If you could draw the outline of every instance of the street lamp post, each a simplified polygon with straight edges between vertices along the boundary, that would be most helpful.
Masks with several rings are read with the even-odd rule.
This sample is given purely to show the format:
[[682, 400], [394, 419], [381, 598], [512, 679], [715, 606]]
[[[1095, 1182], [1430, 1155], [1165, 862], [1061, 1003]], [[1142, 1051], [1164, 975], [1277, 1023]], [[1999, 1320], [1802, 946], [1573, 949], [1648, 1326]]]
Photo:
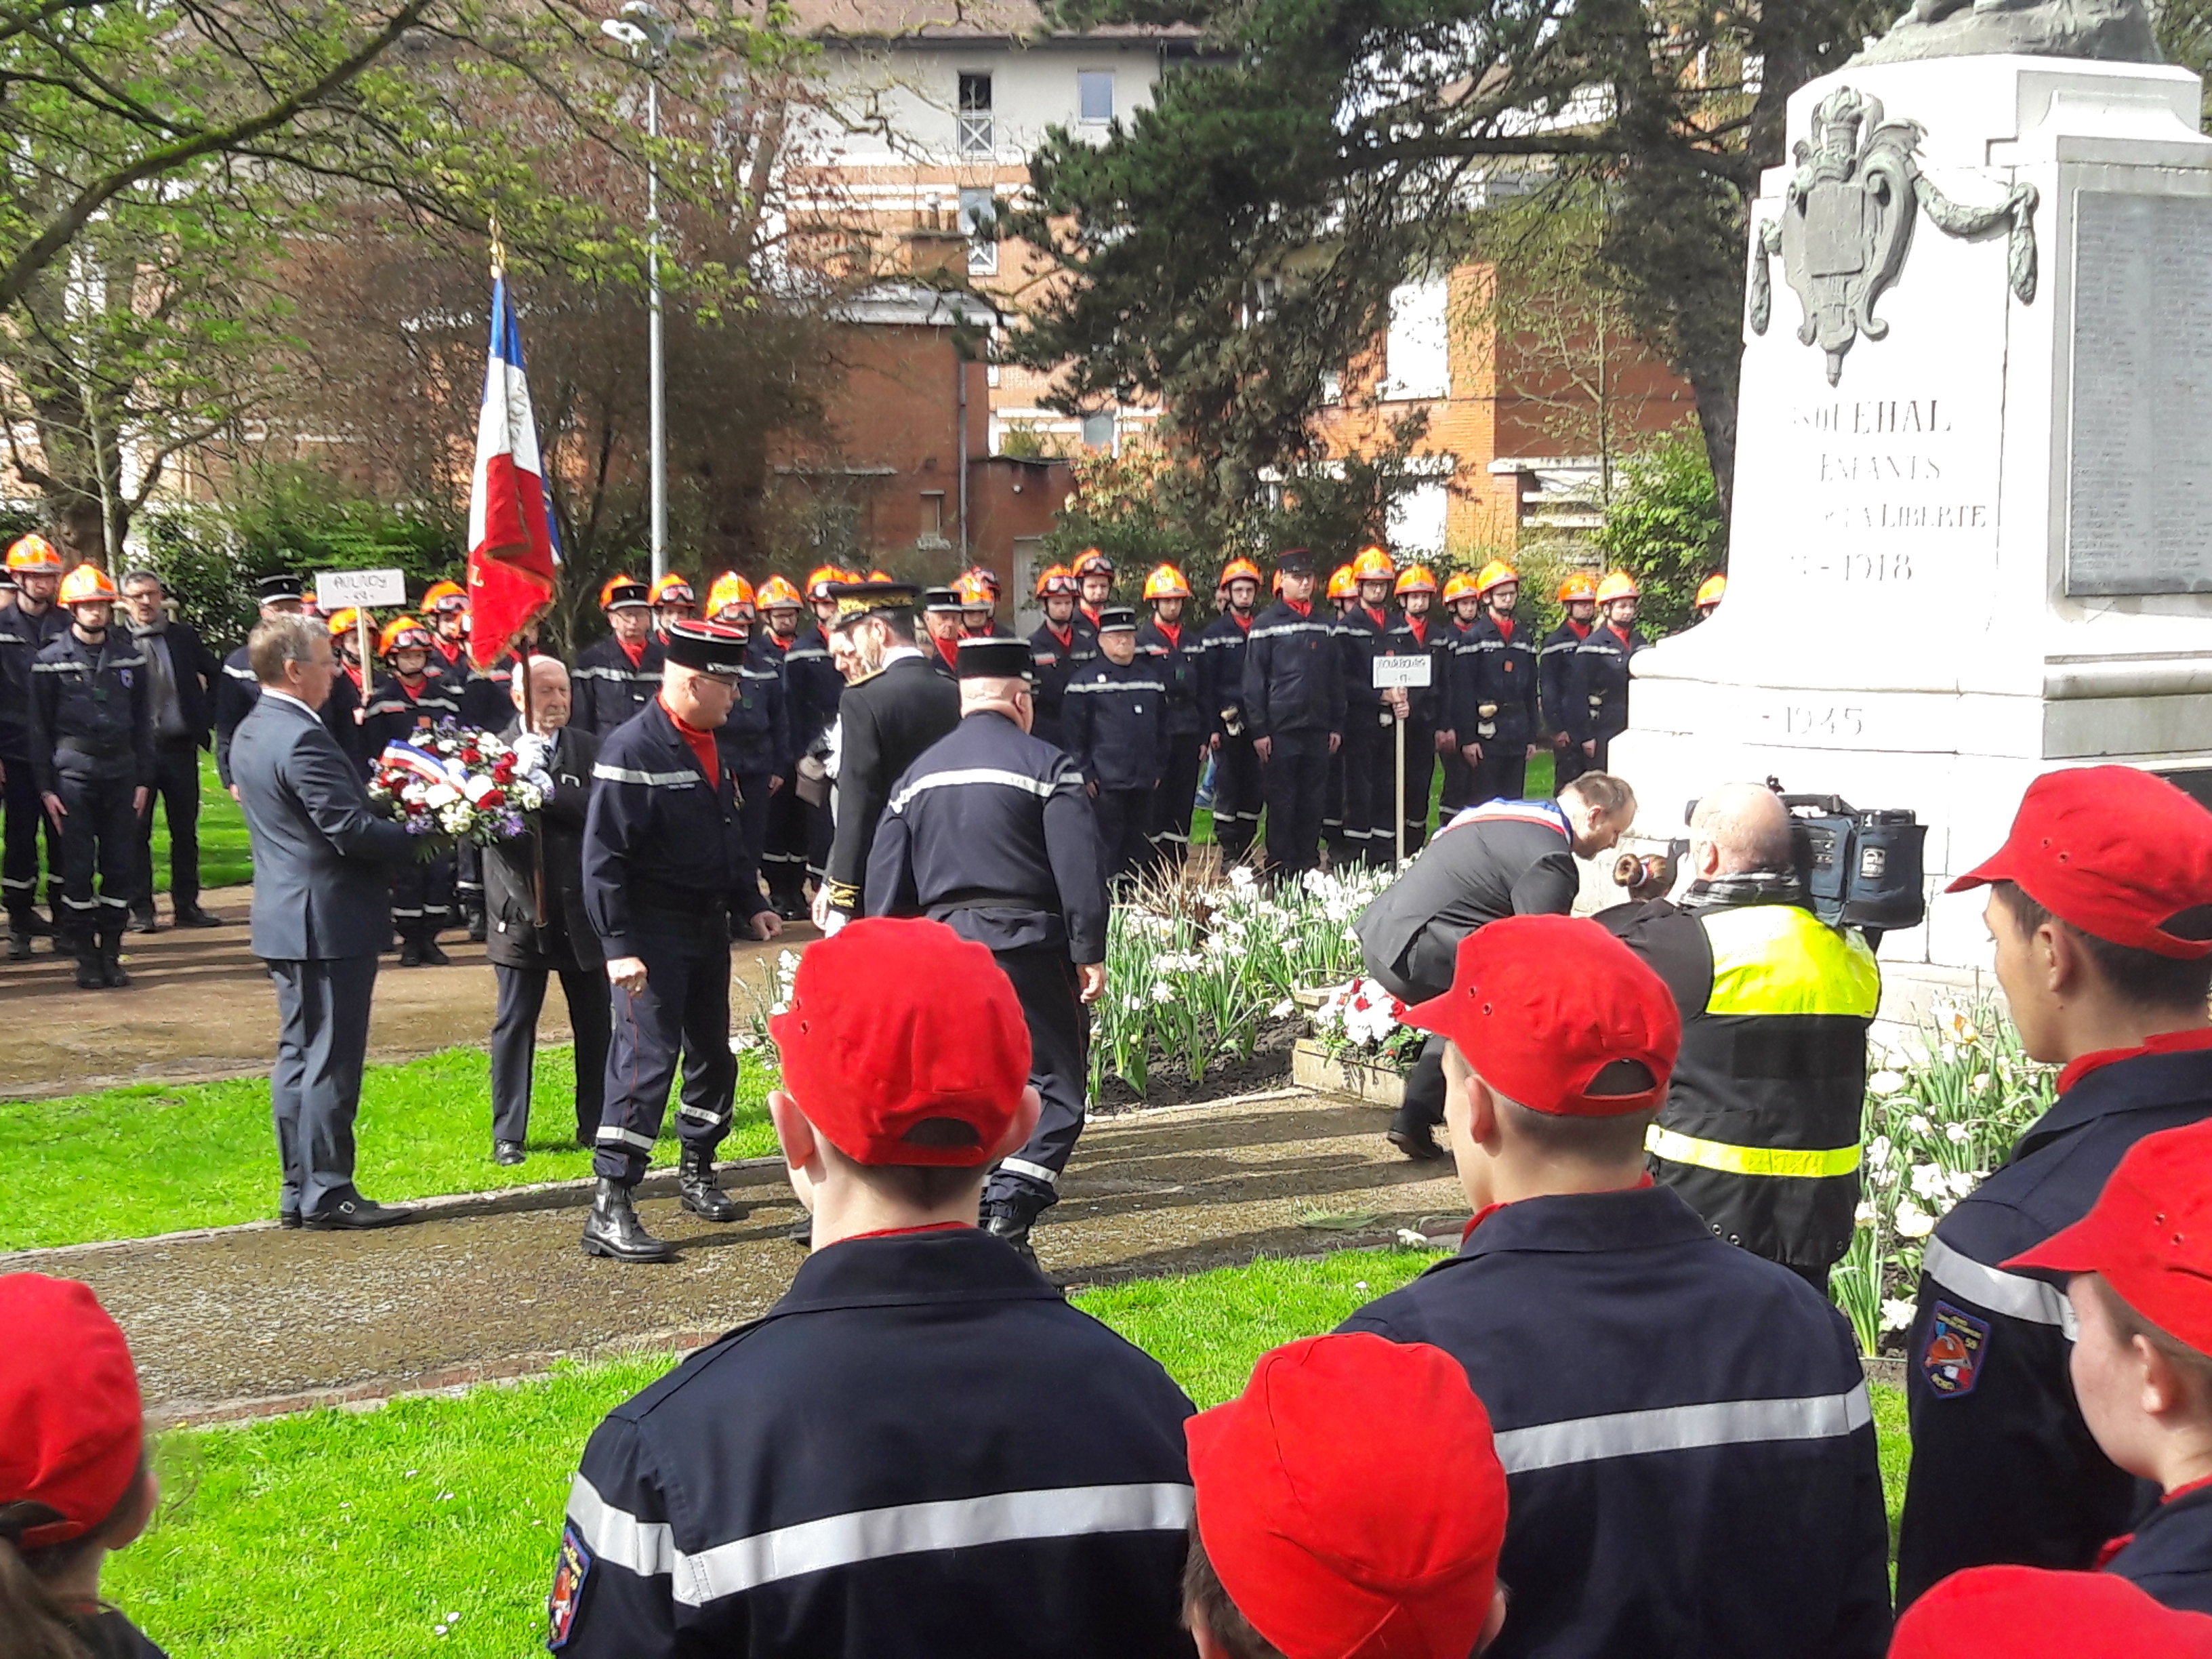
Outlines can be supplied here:
[[664, 322], [659, 269], [661, 228], [658, 205], [658, 70], [667, 61], [674, 27], [649, 0], [627, 0], [617, 18], [602, 21], [602, 33], [622, 44], [647, 67], [647, 200], [649, 313], [649, 456], [652, 569], [655, 581], [667, 574]]

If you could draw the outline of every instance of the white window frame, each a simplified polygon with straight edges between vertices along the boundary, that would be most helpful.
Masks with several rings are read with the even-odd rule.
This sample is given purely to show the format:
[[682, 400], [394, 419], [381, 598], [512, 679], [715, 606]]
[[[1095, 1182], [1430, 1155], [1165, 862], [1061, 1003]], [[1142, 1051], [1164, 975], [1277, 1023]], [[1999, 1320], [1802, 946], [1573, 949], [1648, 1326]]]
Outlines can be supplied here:
[[1450, 397], [1449, 283], [1443, 277], [1401, 283], [1390, 294], [1390, 316], [1385, 343], [1385, 371], [1376, 395], [1383, 400], [1431, 400]]

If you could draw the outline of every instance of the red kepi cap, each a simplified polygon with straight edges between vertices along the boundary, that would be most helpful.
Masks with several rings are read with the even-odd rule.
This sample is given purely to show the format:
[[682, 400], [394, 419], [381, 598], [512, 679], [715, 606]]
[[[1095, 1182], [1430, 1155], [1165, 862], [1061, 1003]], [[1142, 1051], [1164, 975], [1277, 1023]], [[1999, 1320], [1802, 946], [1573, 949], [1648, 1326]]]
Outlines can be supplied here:
[[1027, 1087], [1031, 1054], [1029, 1034], [1012, 984], [988, 950], [932, 920], [876, 918], [854, 921], [803, 953], [787, 1011], [771, 1018], [769, 1030], [781, 1054], [785, 1087], [815, 1127], [839, 1151], [862, 1165], [979, 1166], [997, 1156]]
[[2133, 767], [2100, 766], [2047, 773], [2029, 785], [2002, 848], [1948, 886], [1951, 893], [2008, 879], [2052, 915], [2098, 939], [2175, 958], [2198, 958], [2212, 951], [2212, 815], [2173, 784]]
[[2132, 1583], [2114, 1575], [2005, 1565], [1972, 1568], [1951, 1575], [1921, 1597], [1898, 1620], [1888, 1659], [2212, 1659], [2212, 1617], [2168, 1609]]
[[0, 1531], [26, 1547], [37, 1548], [81, 1537], [106, 1518], [128, 1492], [141, 1461], [143, 1437], [143, 1407], [133, 1363], [123, 1333], [84, 1283], [20, 1272], [0, 1278]]
[[1507, 1516], [1507, 1488], [1486, 1413], [1458, 1362], [1435, 1347], [1358, 1333], [1307, 1338], [1263, 1355], [1242, 1396], [1186, 1420], [1199, 1536], [1224, 1590], [1255, 1629], [1289, 1659], [1466, 1659], [1481, 1633], [1492, 1601]]
[[2003, 1263], [2006, 1268], [2064, 1275], [2091, 1271], [2101, 1273], [2117, 1294], [2143, 1317], [2197, 1351], [2212, 1352], [2212, 1120], [2146, 1136], [2127, 1152], [2087, 1214], [2035, 1248]]
[[1451, 989], [1407, 1011], [1404, 1022], [1451, 1040], [1483, 1079], [1519, 1105], [1547, 1114], [1600, 1116], [1655, 1111], [1663, 1100], [1680, 1041], [1680, 1017], [1674, 999], [1659, 976], [1620, 940], [1593, 921], [1553, 915], [1510, 917], [1483, 926], [1460, 943]]

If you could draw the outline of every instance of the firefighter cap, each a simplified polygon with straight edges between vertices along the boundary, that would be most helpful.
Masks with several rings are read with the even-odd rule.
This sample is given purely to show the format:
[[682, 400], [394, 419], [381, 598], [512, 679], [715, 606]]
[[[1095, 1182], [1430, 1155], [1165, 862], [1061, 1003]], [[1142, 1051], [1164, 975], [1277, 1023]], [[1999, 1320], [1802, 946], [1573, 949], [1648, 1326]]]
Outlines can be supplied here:
[[921, 593], [916, 585], [889, 580], [872, 580], [833, 583], [824, 595], [836, 604], [837, 611], [830, 626], [842, 627], [871, 615], [909, 611]]
[[996, 592], [994, 587], [987, 586], [972, 570], [956, 578], [953, 587], [963, 610], [991, 609], [995, 607]]
[[1149, 574], [1143, 586], [1142, 597], [1147, 602], [1172, 599], [1190, 599], [1191, 591], [1182, 572], [1172, 563], [1163, 563]]
[[1055, 595], [1079, 597], [1079, 584], [1071, 570], [1063, 565], [1052, 565], [1039, 574], [1035, 591], [1036, 597], [1041, 599]]
[[1888, 1659], [2212, 1659], [2212, 1617], [2166, 1608], [2134, 1583], [2110, 1572], [2063, 1571], [2009, 1565], [1973, 1567], [1951, 1575], [1917, 1600], [1898, 1619]]
[[419, 609], [425, 615], [469, 609], [470, 602], [466, 591], [459, 584], [448, 579], [430, 585], [422, 596]]
[[1316, 571], [1316, 562], [1310, 550], [1301, 547], [1285, 550], [1276, 556], [1276, 573], [1278, 576], [1313, 575]]
[[1111, 632], [1134, 632], [1138, 625], [1134, 609], [1125, 605], [1108, 605], [1101, 608], [1097, 615], [1097, 631], [1102, 635]]
[[1696, 593], [1694, 603], [1697, 607], [1701, 608], [1717, 605], [1724, 598], [1728, 585], [1728, 579], [1724, 574], [1717, 573], [1707, 577], [1700, 585]]
[[278, 574], [263, 577], [257, 582], [257, 604], [263, 606], [285, 603], [304, 603], [305, 596], [302, 580], [295, 574]]
[[[1488, 1417], [1459, 1362], [1436, 1346], [1352, 1332], [1301, 1339], [1262, 1355], [1241, 1396], [1185, 1420], [1197, 1531], [1206, 1557], [1238, 1612], [1287, 1659], [1467, 1659], [1491, 1618], [1508, 1511], [1507, 1485]], [[1419, 1421], [1423, 1433], [1406, 1435], [1403, 1422]]]
[[742, 675], [750, 638], [746, 630], [718, 623], [689, 618], [674, 619], [665, 632], [665, 660], [716, 678], [734, 679]]
[[64, 566], [62, 556], [48, 539], [36, 532], [21, 537], [9, 546], [5, 556], [6, 568], [16, 574], [63, 574]]
[[95, 565], [86, 562], [64, 577], [58, 591], [58, 602], [65, 606], [88, 603], [114, 603], [119, 597], [115, 583], [106, 572]]
[[1595, 602], [1598, 596], [1596, 584], [1588, 574], [1578, 572], [1569, 576], [1562, 581], [1557, 592], [1557, 601], [1562, 605], [1581, 602]]
[[1633, 576], [1625, 569], [1615, 569], [1606, 575], [1598, 584], [1595, 598], [1602, 605], [1617, 599], [1640, 598], [1640, 590]]
[[1395, 587], [1395, 594], [1401, 598], [1413, 593], [1436, 594], [1438, 591], [1437, 580], [1431, 570], [1425, 565], [1416, 563], [1407, 567], [1398, 577]]
[[1493, 588], [1508, 584], [1519, 584], [1520, 578], [1516, 570], [1504, 561], [1492, 560], [1484, 566], [1475, 578], [1474, 591], [1478, 597], [1486, 596]]
[[831, 587], [854, 580], [850, 574], [834, 565], [825, 565], [811, 570], [806, 580], [806, 593], [809, 599], [820, 600], [831, 597], [829, 591]]
[[651, 603], [655, 608], [677, 605], [693, 606], [696, 604], [696, 593], [686, 579], [672, 572], [656, 580], [651, 587]]
[[802, 604], [802, 597], [799, 590], [787, 579], [779, 574], [772, 574], [759, 586], [756, 598], [757, 607], [763, 611], [781, 608], [799, 609]]
[[378, 639], [378, 655], [387, 657], [402, 649], [430, 650], [433, 641], [428, 629], [415, 617], [402, 614], [385, 626]]
[[1024, 1018], [1011, 982], [989, 951], [937, 921], [921, 918], [857, 920], [802, 953], [786, 1009], [769, 1021], [781, 1059], [784, 1086], [816, 1130], [848, 1158], [864, 1165], [926, 1165], [980, 1168], [997, 1158], [1021, 1109], [1032, 1051]]
[[1232, 582], [1242, 580], [1252, 581], [1256, 587], [1262, 580], [1261, 574], [1256, 564], [1249, 558], [1240, 556], [1231, 560], [1223, 568], [1218, 584], [1218, 589], [1224, 590]]
[[25, 1271], [0, 1276], [0, 1326], [10, 1338], [0, 1349], [0, 1417], [9, 1426], [0, 1443], [0, 1534], [20, 1548], [39, 1548], [82, 1537], [107, 1518], [130, 1490], [143, 1455], [143, 1415], [139, 1386], [125, 1334], [86, 1284]]
[[361, 613], [356, 608], [349, 606], [339, 609], [326, 619], [326, 629], [333, 640], [340, 640], [350, 635], [357, 629], [361, 621]]
[[955, 587], [949, 586], [933, 586], [921, 592], [921, 602], [924, 611], [929, 613], [958, 612], [965, 608], [962, 597]]
[[1446, 604], [1455, 603], [1460, 599], [1479, 597], [1473, 573], [1462, 570], [1455, 572], [1446, 580], [1442, 594], [1443, 599]]
[[1074, 573], [1079, 579], [1096, 574], [1111, 577], [1115, 574], [1114, 562], [1098, 549], [1094, 547], [1086, 550], [1079, 557], [1073, 568]]
[[605, 611], [650, 606], [652, 601], [648, 588], [635, 577], [623, 574], [611, 577], [602, 586], [599, 596], [600, 607]]
[[1449, 1039], [1486, 1083], [1512, 1101], [1532, 1110], [1559, 1115], [1605, 1116], [1653, 1112], [1662, 1103], [1680, 1042], [1680, 1017], [1674, 996], [1656, 974], [1618, 939], [1592, 921], [1555, 915], [1522, 915], [1490, 923], [1461, 941], [1450, 990], [1408, 1010], [1404, 1023]]
[[752, 587], [741, 574], [731, 571], [717, 577], [708, 589], [708, 611], [710, 617], [719, 619], [721, 611], [731, 607], [742, 607], [750, 612], [755, 606], [755, 595]]
[[1326, 586], [1326, 597], [1331, 600], [1358, 598], [1358, 588], [1352, 568], [1349, 564], [1337, 568], [1332, 574]]
[[2174, 784], [2131, 767], [2108, 765], [2049, 772], [2029, 784], [2005, 843], [1994, 855], [1948, 884], [1950, 893], [2008, 879], [2051, 915], [2100, 939], [2174, 958], [2200, 958], [2212, 952], [2212, 815]]
[[1358, 551], [1350, 567], [1355, 580], [1363, 582], [1370, 580], [1394, 580], [1397, 573], [1395, 562], [1386, 550], [1377, 544], [1370, 544]]

